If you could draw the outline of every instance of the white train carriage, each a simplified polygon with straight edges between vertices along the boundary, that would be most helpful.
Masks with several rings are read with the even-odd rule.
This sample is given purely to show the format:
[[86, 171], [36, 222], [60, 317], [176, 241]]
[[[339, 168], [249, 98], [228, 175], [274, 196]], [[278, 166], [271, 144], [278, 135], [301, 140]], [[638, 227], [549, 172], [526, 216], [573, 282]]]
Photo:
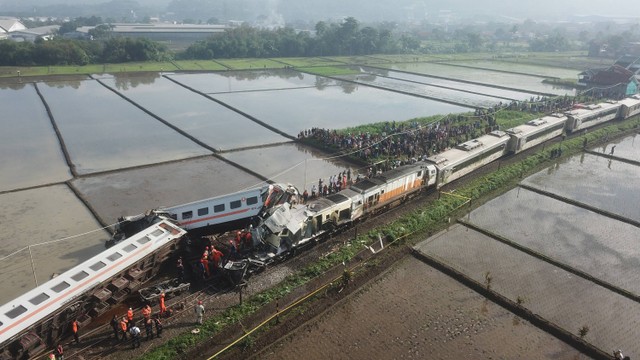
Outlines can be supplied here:
[[248, 220], [253, 217], [258, 215], [265, 205], [273, 205], [279, 202], [287, 187], [277, 184], [272, 185], [265, 185], [261, 187], [197, 201], [185, 204], [162, 208], [155, 211], [158, 213], [168, 213], [183, 228], [190, 230], [219, 225], [224, 224], [231, 224]]
[[569, 132], [574, 132], [580, 130], [586, 129], [593, 126], [616, 119], [618, 118], [620, 107], [621, 109], [621, 104], [614, 102], [605, 102], [596, 104], [586, 105], [582, 108], [574, 109], [567, 112], [565, 114], [568, 118], [566, 125], [566, 130]]
[[506, 130], [510, 137], [507, 147], [508, 151], [512, 153], [517, 153], [537, 145], [545, 141], [560, 135], [564, 132], [565, 125], [568, 118], [564, 114], [555, 113], [541, 118], [529, 121], [525, 124]]
[[621, 119], [626, 119], [640, 114], [640, 95], [635, 95], [631, 96], [619, 101], [621, 105], [620, 113], [619, 115]]
[[435, 165], [438, 170], [438, 177], [437, 186], [440, 187], [465, 175], [503, 156], [507, 153], [507, 145], [510, 139], [506, 132], [496, 130], [480, 137], [466, 142], [446, 151], [428, 158], [427, 160]]
[[[148, 276], [155, 275], [159, 269], [160, 263], [168, 257], [170, 250], [186, 232], [165, 219], [135, 235], [120, 242], [112, 247], [0, 307], [0, 354], [4, 353], [16, 358], [26, 355], [33, 356], [33, 352], [40, 351], [45, 346], [53, 346], [58, 339], [67, 333], [70, 321], [81, 314], [88, 323], [91, 318], [85, 315], [91, 311], [86, 306], [93, 304], [95, 294], [105, 289], [113, 283], [117, 276], [137, 272], [141, 280]], [[123, 277], [123, 281], [130, 282]]]

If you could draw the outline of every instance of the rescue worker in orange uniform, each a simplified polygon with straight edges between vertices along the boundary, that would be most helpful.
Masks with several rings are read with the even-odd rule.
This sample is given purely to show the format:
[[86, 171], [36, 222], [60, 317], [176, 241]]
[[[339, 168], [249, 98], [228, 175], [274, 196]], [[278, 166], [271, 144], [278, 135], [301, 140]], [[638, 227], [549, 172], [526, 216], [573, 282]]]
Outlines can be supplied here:
[[204, 268], [205, 274], [205, 275], [207, 278], [210, 277], [210, 273], [208, 257], [204, 257], [204, 255], [201, 259], [201, 262]]
[[160, 295], [159, 299], [160, 315], [161, 317], [164, 316], [165, 312], [166, 312], [165, 299], [165, 294], [163, 291]]
[[212, 254], [214, 265], [214, 270], [218, 269], [219, 265], [220, 265], [220, 261], [223, 255], [223, 253], [215, 248], [212, 248]]
[[120, 322], [120, 328], [122, 335], [122, 339], [120, 340], [124, 341], [127, 339], [128, 323], [126, 317], [122, 317], [121, 321]]
[[130, 307], [127, 312], [127, 318], [128, 322], [132, 322], [134, 317], [134, 314], [132, 308]]
[[78, 344], [80, 343], [79, 338], [78, 330], [79, 326], [77, 319], [74, 319], [72, 322], [72, 332], [76, 343]]

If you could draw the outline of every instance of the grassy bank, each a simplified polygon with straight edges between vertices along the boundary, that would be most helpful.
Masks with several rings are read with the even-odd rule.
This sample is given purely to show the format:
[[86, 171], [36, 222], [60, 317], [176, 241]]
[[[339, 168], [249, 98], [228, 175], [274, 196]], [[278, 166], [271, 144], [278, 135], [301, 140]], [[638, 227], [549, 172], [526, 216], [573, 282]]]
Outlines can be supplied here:
[[[186, 333], [175, 338], [146, 354], [142, 359], [170, 359], [178, 356], [194, 346], [207, 340], [227, 326], [238, 323], [244, 318], [254, 313], [263, 306], [283, 297], [334, 266], [353, 259], [363, 247], [377, 241], [379, 234], [390, 240], [399, 239], [411, 245], [448, 226], [448, 218], [462, 216], [467, 210], [468, 198], [474, 204], [480, 204], [488, 199], [513, 187], [525, 176], [532, 174], [558, 161], [550, 158], [552, 147], [541, 150], [523, 160], [476, 179], [456, 190], [457, 196], [445, 196], [389, 224], [383, 225], [349, 241], [336, 251], [310, 264], [301, 271], [284, 279], [280, 284], [250, 298], [241, 305], [232, 306], [217, 316], [206, 321], [197, 335]], [[564, 141], [560, 145], [565, 157], [578, 153], [582, 150], [585, 138], [589, 144], [598, 144], [602, 139], [618, 137], [640, 128], [640, 116]]]
[[[313, 72], [307, 68], [352, 65], [381, 64], [465, 60], [477, 60], [490, 59], [504, 56], [508, 58], [513, 57], [522, 62], [527, 59], [533, 63], [539, 63], [550, 66], [579, 68], [583, 70], [593, 64], [602, 66], [603, 60], [576, 56], [574, 52], [560, 53], [527, 53], [470, 53], [448, 54], [404, 54], [388, 55], [376, 54], [364, 56], [348, 56], [293, 58], [233, 59], [189, 60], [157, 62], [110, 64], [91, 64], [83, 66], [20, 66], [0, 67], [0, 77], [19, 77], [57, 75], [66, 75], [133, 72], [162, 71], [217, 71], [231, 69], [235, 70], [270, 69], [287, 67], [302, 68], [306, 71]], [[319, 75], [339, 75], [342, 73], [332, 73], [327, 70], [320, 70]]]

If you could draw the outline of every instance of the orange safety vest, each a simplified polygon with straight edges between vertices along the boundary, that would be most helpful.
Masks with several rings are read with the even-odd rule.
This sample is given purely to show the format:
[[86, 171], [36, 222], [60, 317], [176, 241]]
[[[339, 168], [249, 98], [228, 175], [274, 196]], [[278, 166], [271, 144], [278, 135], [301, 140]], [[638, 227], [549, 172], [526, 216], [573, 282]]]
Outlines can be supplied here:
[[122, 330], [126, 332], [127, 330], [127, 321], [124, 319], [123, 318], [120, 322], [120, 326]]
[[127, 312], [127, 317], [129, 321], [133, 320], [134, 315], [132, 310], [130, 308]]
[[72, 329], [73, 333], [77, 333], [78, 331], [78, 323], [77, 321], [73, 321], [72, 324]]
[[163, 295], [161, 295], [159, 299], [160, 311], [162, 315], [166, 310], [165, 301], [165, 296]]

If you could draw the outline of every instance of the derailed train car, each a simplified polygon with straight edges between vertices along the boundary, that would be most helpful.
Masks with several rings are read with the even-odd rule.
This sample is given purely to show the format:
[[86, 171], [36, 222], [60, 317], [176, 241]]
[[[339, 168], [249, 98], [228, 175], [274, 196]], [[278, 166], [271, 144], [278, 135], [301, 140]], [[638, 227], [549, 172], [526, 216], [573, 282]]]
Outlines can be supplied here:
[[153, 278], [175, 250], [186, 231], [167, 220], [158, 219], [158, 221], [139, 233], [127, 239], [0, 307], [0, 359], [19, 359], [32, 357], [45, 349], [54, 347], [59, 340], [70, 334], [70, 322], [76, 320], [83, 326], [126, 298], [131, 293], [137, 290], [147, 281]]
[[172, 219], [182, 228], [194, 233], [215, 233], [243, 227], [250, 223], [251, 219], [257, 216], [264, 210], [287, 201], [295, 190], [291, 185], [275, 184], [266, 184], [259, 187], [248, 189], [230, 194], [213, 197], [179, 205], [151, 210], [144, 214], [119, 218], [114, 234], [106, 245], [108, 247], [144, 229], [153, 223], [158, 216], [164, 216]]

